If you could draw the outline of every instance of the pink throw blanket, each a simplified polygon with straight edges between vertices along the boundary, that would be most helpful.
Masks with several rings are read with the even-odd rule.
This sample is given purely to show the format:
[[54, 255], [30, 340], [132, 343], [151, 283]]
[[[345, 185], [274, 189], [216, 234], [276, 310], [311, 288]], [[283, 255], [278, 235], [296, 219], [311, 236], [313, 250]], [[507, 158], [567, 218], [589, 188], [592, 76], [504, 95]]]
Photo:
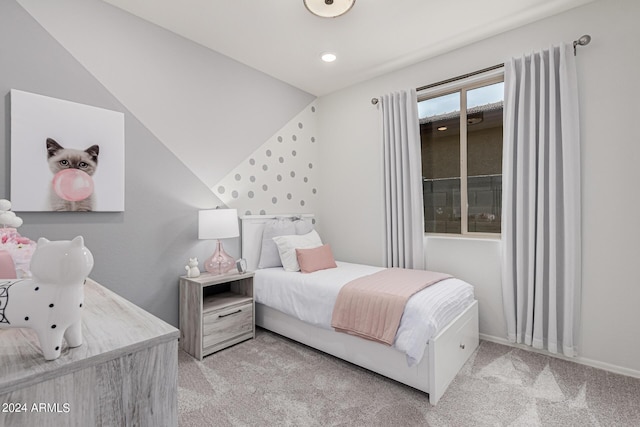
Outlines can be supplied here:
[[421, 270], [415, 270], [396, 268], [390, 268], [376, 273], [358, 278], [344, 285], [338, 295], [332, 317], [332, 326], [336, 331], [347, 333], [389, 345], [393, 344], [405, 306], [409, 298], [419, 291], [429, 286], [452, 276], [447, 274]]

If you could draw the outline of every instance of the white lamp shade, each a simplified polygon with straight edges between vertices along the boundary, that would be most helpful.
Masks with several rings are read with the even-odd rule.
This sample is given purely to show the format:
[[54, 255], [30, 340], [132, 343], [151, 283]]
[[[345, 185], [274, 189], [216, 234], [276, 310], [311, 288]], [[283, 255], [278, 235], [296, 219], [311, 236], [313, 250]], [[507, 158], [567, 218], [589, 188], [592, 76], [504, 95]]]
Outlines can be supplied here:
[[199, 224], [198, 235], [199, 239], [221, 239], [237, 237], [239, 236], [238, 218], [236, 209], [213, 209], [199, 211]]

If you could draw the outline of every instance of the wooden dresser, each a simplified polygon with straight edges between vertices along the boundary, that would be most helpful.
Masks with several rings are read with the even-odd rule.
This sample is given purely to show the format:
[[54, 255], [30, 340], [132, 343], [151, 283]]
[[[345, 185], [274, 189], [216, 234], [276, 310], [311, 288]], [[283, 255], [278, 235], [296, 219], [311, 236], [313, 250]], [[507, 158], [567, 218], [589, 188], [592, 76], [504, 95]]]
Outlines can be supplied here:
[[177, 426], [178, 330], [93, 281], [87, 280], [85, 287], [85, 302], [83, 316], [83, 345], [76, 348], [64, 347], [59, 359], [47, 362], [42, 355], [35, 332], [28, 329], [0, 329], [0, 426], [56, 426]]

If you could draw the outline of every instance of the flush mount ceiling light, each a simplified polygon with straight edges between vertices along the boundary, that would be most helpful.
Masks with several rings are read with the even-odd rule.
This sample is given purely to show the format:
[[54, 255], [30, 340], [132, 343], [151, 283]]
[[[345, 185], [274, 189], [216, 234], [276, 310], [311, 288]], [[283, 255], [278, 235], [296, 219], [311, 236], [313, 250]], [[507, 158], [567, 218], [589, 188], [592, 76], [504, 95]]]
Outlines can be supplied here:
[[305, 7], [312, 13], [320, 17], [331, 18], [342, 15], [348, 11], [353, 7], [355, 0], [303, 0]]

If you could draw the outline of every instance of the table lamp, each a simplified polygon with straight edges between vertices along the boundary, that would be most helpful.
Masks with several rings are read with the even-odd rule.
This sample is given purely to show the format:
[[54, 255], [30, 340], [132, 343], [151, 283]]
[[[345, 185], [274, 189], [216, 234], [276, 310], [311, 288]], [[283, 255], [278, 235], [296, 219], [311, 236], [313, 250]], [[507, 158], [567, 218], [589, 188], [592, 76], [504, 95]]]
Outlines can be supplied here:
[[217, 239], [216, 248], [212, 256], [203, 263], [207, 272], [214, 274], [222, 274], [226, 273], [236, 266], [234, 258], [227, 254], [224, 250], [220, 239], [232, 238], [239, 236], [237, 209], [213, 209], [199, 211], [199, 239]]

